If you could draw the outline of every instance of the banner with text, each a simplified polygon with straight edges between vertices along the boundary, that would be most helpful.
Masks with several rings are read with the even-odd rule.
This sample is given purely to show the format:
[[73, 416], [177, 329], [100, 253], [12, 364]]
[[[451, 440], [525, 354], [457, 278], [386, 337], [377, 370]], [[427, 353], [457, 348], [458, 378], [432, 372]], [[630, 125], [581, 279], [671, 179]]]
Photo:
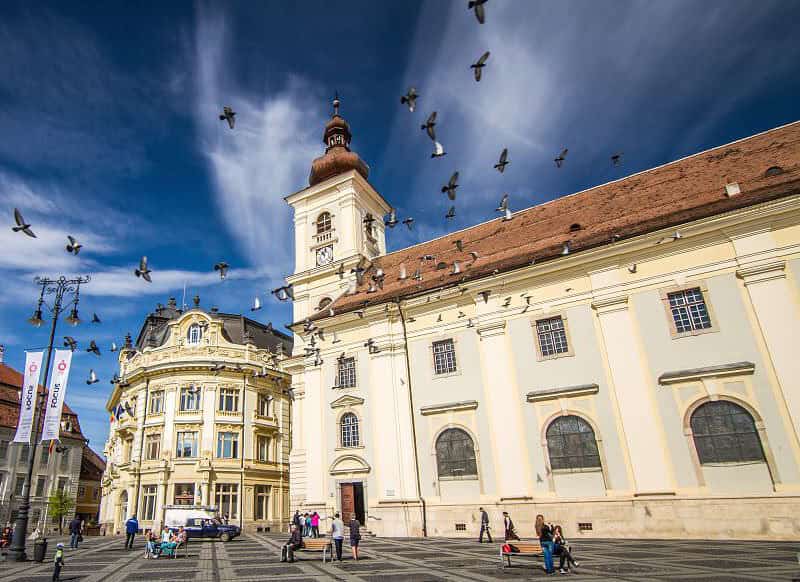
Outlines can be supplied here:
[[46, 411], [41, 441], [52, 440], [58, 439], [60, 435], [60, 426], [61, 416], [65, 395], [71, 362], [72, 354], [72, 350], [55, 350], [55, 364], [50, 383], [48, 395], [45, 405]]
[[19, 420], [16, 433], [13, 442], [30, 444], [31, 435], [35, 410], [37, 403], [37, 390], [44, 351], [38, 352], [26, 352], [26, 361], [25, 365], [23, 383], [20, 400], [20, 407]]

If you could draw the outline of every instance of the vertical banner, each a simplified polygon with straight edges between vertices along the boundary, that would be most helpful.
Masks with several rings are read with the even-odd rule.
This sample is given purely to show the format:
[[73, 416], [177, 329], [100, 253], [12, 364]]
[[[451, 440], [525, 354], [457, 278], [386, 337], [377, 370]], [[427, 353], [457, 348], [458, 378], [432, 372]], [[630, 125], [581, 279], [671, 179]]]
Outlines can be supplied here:
[[37, 352], [27, 352], [22, 390], [20, 400], [20, 407], [19, 420], [16, 433], [13, 442], [30, 444], [31, 435], [33, 424], [33, 420], [37, 403], [37, 389], [39, 381], [41, 367], [44, 351]]
[[72, 354], [71, 350], [67, 349], [65, 350], [56, 350], [54, 367], [50, 383], [48, 395], [45, 405], [46, 411], [41, 441], [60, 439], [60, 423], [70, 367]]

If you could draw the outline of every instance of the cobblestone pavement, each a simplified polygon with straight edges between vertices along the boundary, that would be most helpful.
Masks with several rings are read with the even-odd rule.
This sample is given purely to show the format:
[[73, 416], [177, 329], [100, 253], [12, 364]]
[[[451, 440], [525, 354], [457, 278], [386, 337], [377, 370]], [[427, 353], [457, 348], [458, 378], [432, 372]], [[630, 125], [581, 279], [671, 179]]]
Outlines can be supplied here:
[[[405, 539], [371, 538], [362, 540], [361, 558], [357, 563], [350, 558], [349, 548], [345, 545], [345, 560], [341, 563], [322, 565], [320, 552], [299, 552], [295, 564], [281, 564], [278, 556], [285, 536], [255, 534], [244, 536], [231, 542], [205, 541], [191, 542], [187, 558], [143, 560], [143, 541], [139, 537], [134, 551], [123, 550], [123, 538], [88, 538], [77, 551], [67, 549], [61, 581], [100, 582], [183, 580], [196, 582], [280, 580], [336, 580], [376, 582], [408, 581], [534, 579], [545, 579], [540, 560], [529, 558], [512, 559], [513, 566], [504, 570], [500, 567], [499, 544], [483, 544], [463, 539]], [[652, 580], [689, 581], [800, 580], [799, 542], [679, 541], [647, 540], [592, 540], [577, 541], [572, 548], [581, 566], [566, 578], [574, 580], [635, 581]], [[29, 582], [49, 582], [52, 571], [52, 556], [57, 539], [51, 538], [44, 564], [0, 562], [0, 581]]]

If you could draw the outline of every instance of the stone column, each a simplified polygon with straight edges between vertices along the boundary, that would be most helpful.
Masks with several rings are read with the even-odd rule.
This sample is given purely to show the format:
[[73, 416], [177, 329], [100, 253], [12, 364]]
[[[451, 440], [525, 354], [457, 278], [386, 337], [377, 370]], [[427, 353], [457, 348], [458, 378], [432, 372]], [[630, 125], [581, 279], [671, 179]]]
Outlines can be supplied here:
[[482, 324], [476, 329], [480, 339], [481, 367], [483, 375], [483, 389], [490, 429], [490, 438], [497, 471], [498, 493], [501, 499], [519, 499], [531, 496], [530, 469], [523, 435], [527, 434], [523, 425], [522, 410], [523, 399], [518, 387], [512, 359], [512, 351], [506, 331], [506, 322], [502, 320]]
[[592, 304], [599, 320], [613, 386], [615, 390], [634, 479], [635, 494], [674, 494], [674, 484], [670, 460], [666, 454], [666, 445], [663, 430], [654, 395], [655, 381], [650, 376], [636, 326], [629, 309], [627, 296], [598, 299]]
[[792, 421], [796, 439], [800, 438], [800, 360], [798, 355], [800, 348], [800, 310], [797, 299], [797, 291], [793, 289], [787, 278], [785, 261], [778, 261], [738, 269], [737, 276], [744, 282], [776, 375]]

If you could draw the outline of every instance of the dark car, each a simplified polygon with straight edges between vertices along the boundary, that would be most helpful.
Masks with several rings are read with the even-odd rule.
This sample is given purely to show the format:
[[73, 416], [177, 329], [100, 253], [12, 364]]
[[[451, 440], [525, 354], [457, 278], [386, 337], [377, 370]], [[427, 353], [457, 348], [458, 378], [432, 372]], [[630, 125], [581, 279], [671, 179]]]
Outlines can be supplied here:
[[[188, 518], [184, 527], [188, 540], [204, 538], [218, 538], [225, 543], [242, 534], [239, 526], [233, 525], [227, 525], [214, 520], [199, 518]], [[171, 530], [177, 531], [176, 527]]]

